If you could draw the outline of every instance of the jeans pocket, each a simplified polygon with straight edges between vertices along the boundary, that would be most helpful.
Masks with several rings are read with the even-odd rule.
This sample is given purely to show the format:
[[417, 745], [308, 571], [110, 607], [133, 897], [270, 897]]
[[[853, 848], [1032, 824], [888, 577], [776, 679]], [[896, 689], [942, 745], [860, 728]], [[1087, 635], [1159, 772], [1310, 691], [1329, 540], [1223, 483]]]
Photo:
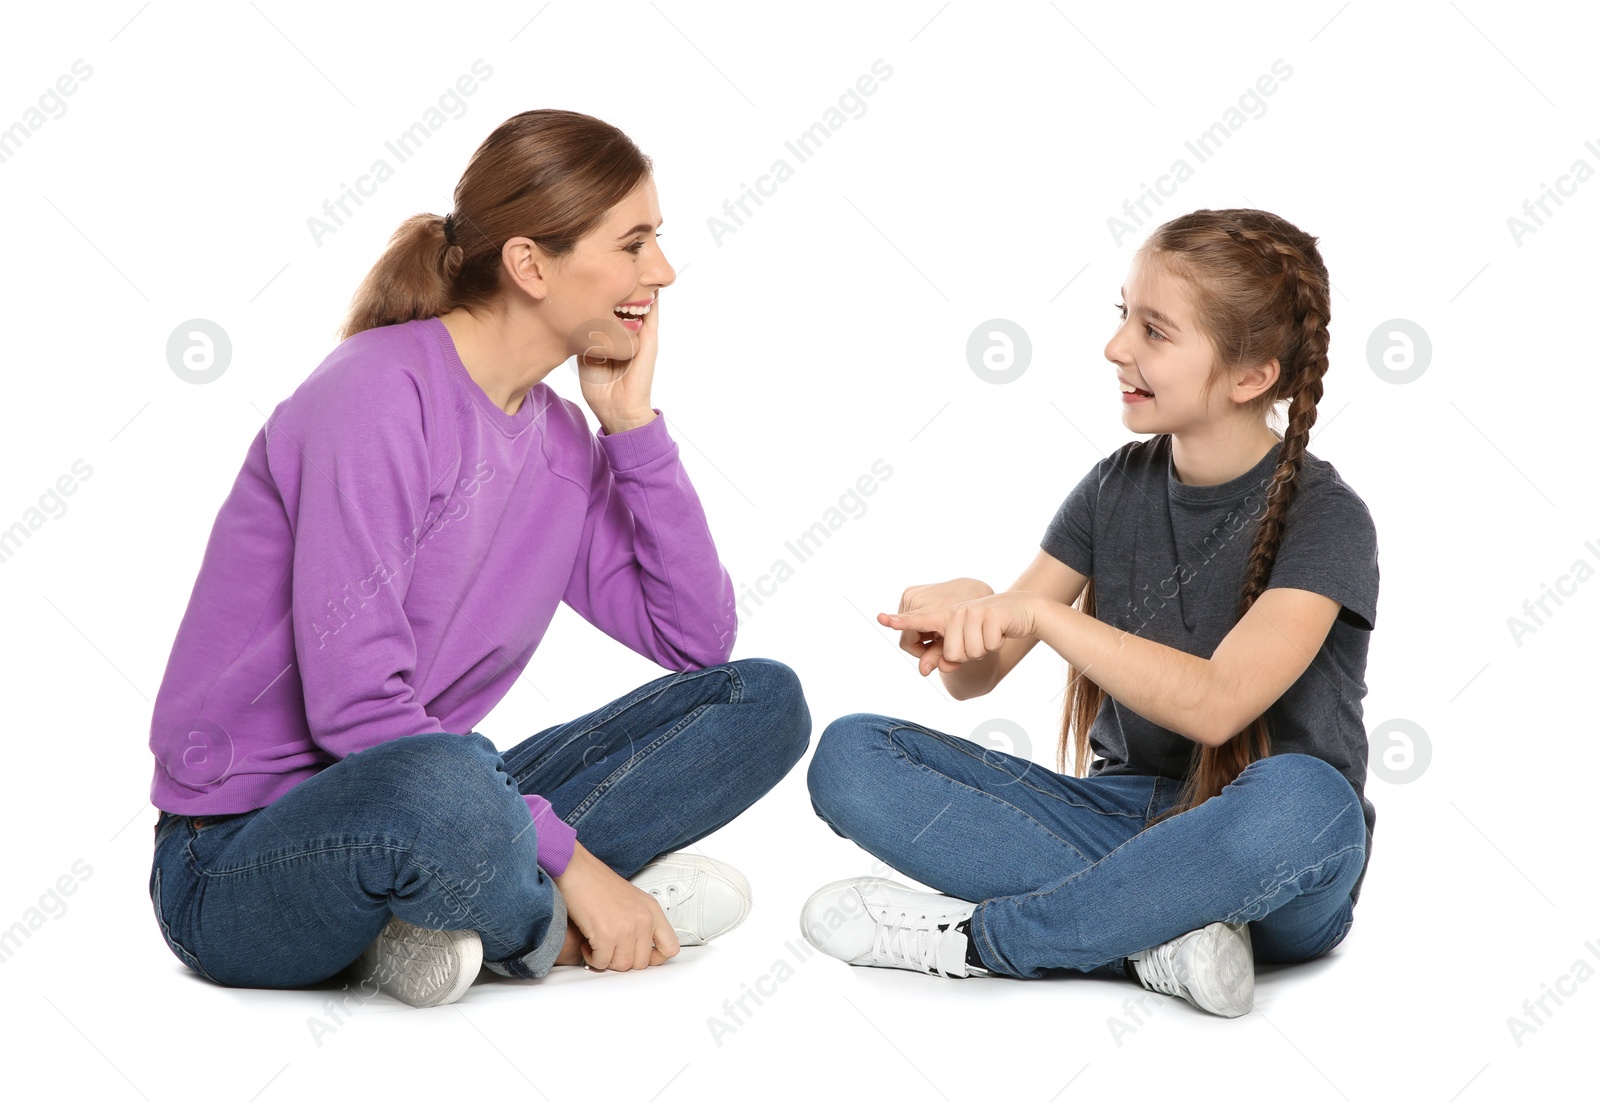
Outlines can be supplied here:
[[176, 830], [183, 820], [182, 816], [161, 810], [154, 828], [154, 847], [159, 849], [162, 843]]
[[216, 982], [200, 964], [199, 959], [175, 938], [163, 909], [162, 896], [162, 868], [158, 865], [153, 868], [150, 885], [151, 899], [157, 921], [165, 942], [176, 957], [187, 967], [209, 981]]

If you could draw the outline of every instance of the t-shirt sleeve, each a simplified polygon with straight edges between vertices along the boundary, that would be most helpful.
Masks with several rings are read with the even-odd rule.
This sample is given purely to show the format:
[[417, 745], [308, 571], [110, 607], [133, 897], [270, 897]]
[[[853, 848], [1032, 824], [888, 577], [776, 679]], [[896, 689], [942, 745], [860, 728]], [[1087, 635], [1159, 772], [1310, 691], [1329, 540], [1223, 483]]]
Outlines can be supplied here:
[[1084, 576], [1093, 576], [1093, 540], [1095, 512], [1105, 461], [1094, 465], [1069, 493], [1049, 523], [1040, 544], [1041, 549]]
[[1341, 604], [1340, 619], [1362, 630], [1374, 629], [1379, 582], [1377, 537], [1372, 517], [1364, 502], [1348, 488], [1329, 487], [1293, 504], [1267, 586], [1303, 589], [1330, 597]]

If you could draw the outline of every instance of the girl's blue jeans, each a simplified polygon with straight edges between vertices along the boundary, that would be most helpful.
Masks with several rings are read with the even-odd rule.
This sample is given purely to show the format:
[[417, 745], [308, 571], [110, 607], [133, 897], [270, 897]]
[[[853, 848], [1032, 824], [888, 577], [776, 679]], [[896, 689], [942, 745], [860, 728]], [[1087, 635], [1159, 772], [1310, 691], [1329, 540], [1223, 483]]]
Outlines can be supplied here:
[[1032, 979], [1056, 969], [1126, 971], [1122, 958], [1216, 921], [1248, 923], [1257, 961], [1296, 962], [1320, 956], [1342, 941], [1352, 923], [1352, 891], [1365, 867], [1366, 827], [1356, 791], [1334, 767], [1317, 758], [1288, 752], [1254, 762], [1216, 798], [1154, 825], [1151, 819], [1178, 800], [1179, 780], [1135, 775], [1066, 776], [1023, 759], [900, 719], [862, 713], [841, 717], [822, 731], [808, 771], [813, 807], [826, 824], [889, 865], [944, 894], [978, 904], [969, 925], [980, 959], [996, 973]]
[[480, 733], [399, 736], [331, 764], [261, 810], [232, 815], [188, 817], [162, 812], [156, 825], [150, 892], [163, 937], [179, 960], [211, 981], [232, 986], [296, 988], [328, 979], [353, 962], [394, 916], [429, 929], [474, 929], [481, 935], [485, 962], [503, 974], [537, 978], [547, 973], [566, 937], [565, 906], [553, 878], [537, 864], [534, 824], [522, 794], [542, 794], [588, 849], [621, 876], [629, 878], [659, 854], [684, 847], [728, 823], [773, 787], [806, 752], [812, 724], [796, 673], [780, 661], [752, 658], [657, 678], [587, 716], [542, 731], [502, 754]]

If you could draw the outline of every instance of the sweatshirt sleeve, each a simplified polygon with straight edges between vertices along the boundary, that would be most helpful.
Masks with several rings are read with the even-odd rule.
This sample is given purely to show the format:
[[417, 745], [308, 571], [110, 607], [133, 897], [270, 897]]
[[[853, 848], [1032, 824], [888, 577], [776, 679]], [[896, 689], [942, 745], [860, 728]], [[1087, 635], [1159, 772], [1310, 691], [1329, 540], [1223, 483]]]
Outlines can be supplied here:
[[613, 638], [671, 670], [691, 670], [727, 662], [737, 633], [737, 612], [731, 578], [720, 562], [704, 512], [658, 409], [651, 423], [614, 435], [601, 430], [591, 437], [593, 456], [590, 497], [577, 559], [562, 599], [581, 616]]
[[551, 877], [563, 874], [575, 849], [576, 831], [555, 814], [549, 802], [539, 795], [524, 795], [535, 825], [537, 862]]
[[403, 376], [396, 386], [363, 390], [359, 417], [342, 396], [310, 390], [276, 412], [267, 432], [269, 465], [280, 490], [293, 538], [291, 607], [297, 664], [312, 741], [338, 760], [392, 737], [444, 731], [439, 720], [431, 716], [411, 685], [418, 659], [415, 637], [404, 607], [416, 557], [406, 555], [427, 522], [430, 477], [421, 397], [412, 381]]

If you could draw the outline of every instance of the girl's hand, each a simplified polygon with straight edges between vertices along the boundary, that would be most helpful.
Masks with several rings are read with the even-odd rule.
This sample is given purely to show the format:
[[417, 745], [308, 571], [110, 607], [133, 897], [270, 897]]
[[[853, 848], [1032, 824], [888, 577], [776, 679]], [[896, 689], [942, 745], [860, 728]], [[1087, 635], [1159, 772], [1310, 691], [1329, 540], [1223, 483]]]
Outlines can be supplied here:
[[[630, 331], [615, 316], [586, 323], [574, 337], [581, 394], [607, 433], [618, 433], [646, 424], [656, 417], [651, 401], [651, 391], [658, 346], [658, 332], [661, 295], [659, 291], [637, 334]], [[607, 354], [634, 348], [630, 359], [609, 359]]]
[[919, 673], [926, 677], [936, 666], [945, 671], [944, 662], [959, 664], [999, 650], [1007, 639], [1029, 639], [1035, 635], [1035, 604], [1041, 597], [1033, 592], [1012, 591], [895, 614], [878, 614], [880, 623], [890, 628], [917, 633], [921, 639], [932, 637], [934, 643], [923, 654], [919, 664]]
[[585, 939], [580, 949], [586, 962], [591, 968], [623, 971], [659, 965], [680, 952], [679, 942], [657, 899], [618, 875], [577, 842], [567, 868], [555, 880], [565, 899], [569, 919]]
[[[903, 592], [899, 606], [899, 613], [903, 613], [953, 605], [993, 594], [993, 588], [981, 581], [967, 576], [940, 583], [911, 586]], [[918, 658], [920, 672], [926, 676], [936, 665], [941, 672], [955, 671], [960, 663], [942, 657], [940, 635], [906, 627], [901, 633], [900, 648]]]

